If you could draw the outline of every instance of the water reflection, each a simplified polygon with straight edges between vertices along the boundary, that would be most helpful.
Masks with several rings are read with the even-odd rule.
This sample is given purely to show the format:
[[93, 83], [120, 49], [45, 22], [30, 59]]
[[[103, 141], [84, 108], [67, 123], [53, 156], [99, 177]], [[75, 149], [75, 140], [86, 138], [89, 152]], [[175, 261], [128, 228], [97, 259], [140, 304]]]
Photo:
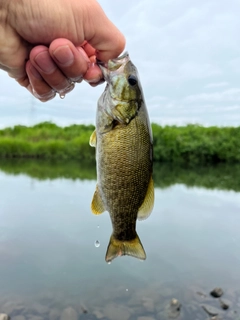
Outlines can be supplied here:
[[183, 184], [189, 187], [202, 187], [208, 189], [231, 190], [239, 192], [240, 190], [240, 180], [235, 177], [240, 177], [240, 164], [219, 164], [212, 166], [183, 167], [175, 166], [172, 164], [166, 164], [156, 163], [154, 167], [154, 179], [156, 187], [165, 188], [175, 184]]
[[85, 180], [83, 179], [92, 180], [96, 179], [96, 167], [95, 163], [72, 161], [66, 161], [68, 162], [60, 161], [39, 160], [33, 159], [0, 159], [0, 170], [6, 173], [14, 175], [25, 174], [33, 178], [40, 180], [44, 180], [48, 179], [53, 180], [59, 178], [64, 178], [74, 180], [78, 179]]
[[[135, 320], [141, 317], [158, 320], [169, 319], [169, 309], [172, 299], [177, 299], [182, 306], [178, 319], [191, 320], [205, 320], [208, 316], [202, 308], [202, 305], [213, 312], [217, 311], [223, 320], [238, 319], [240, 312], [240, 282], [239, 278], [240, 262], [239, 256], [240, 248], [240, 200], [239, 193], [225, 190], [239, 191], [237, 178], [239, 170], [237, 166], [227, 167], [187, 169], [156, 165], [154, 169], [156, 190], [155, 205], [152, 215], [143, 223], [138, 223], [137, 227], [148, 256], [145, 262], [124, 257], [109, 265], [104, 262], [105, 250], [108, 244], [111, 225], [110, 219], [107, 213], [97, 217], [91, 214], [90, 205], [95, 187], [95, 167], [88, 164], [71, 163], [53, 163], [30, 161], [5, 161], [0, 163], [0, 298], [0, 312], [9, 313], [12, 317], [21, 315], [24, 320], [36, 319], [47, 320], [74, 319]], [[216, 285], [224, 289], [223, 301], [231, 306], [228, 310], [222, 310], [219, 301], [210, 297], [209, 293]], [[208, 191], [203, 185], [217, 189]]]
[[[203, 187], [208, 189], [231, 190], [239, 192], [240, 190], [240, 179], [236, 178], [240, 176], [240, 164], [220, 164], [212, 166], [185, 167], [162, 163], [155, 163], [153, 175], [154, 177], [154, 185], [158, 188], [166, 188], [176, 184], [183, 184], [189, 187]], [[48, 161], [27, 159], [0, 159], [0, 170], [7, 173], [15, 175], [21, 174], [25, 174], [33, 178], [40, 180], [63, 178], [74, 180], [79, 179], [96, 180], [96, 174], [95, 163], [71, 161], [66, 162], [60, 161]]]

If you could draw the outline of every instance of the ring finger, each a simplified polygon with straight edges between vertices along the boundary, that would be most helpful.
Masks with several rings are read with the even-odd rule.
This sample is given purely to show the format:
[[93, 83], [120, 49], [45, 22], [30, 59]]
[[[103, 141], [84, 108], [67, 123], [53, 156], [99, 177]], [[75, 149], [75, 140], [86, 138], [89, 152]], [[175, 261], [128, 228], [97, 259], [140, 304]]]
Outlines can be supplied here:
[[74, 84], [70, 82], [57, 66], [52, 59], [49, 53], [49, 49], [44, 46], [37, 46], [33, 48], [30, 54], [30, 61], [32, 65], [38, 72], [41, 75], [42, 79], [40, 79], [38, 84], [35, 76], [34, 88], [37, 94], [41, 94], [42, 86], [46, 88], [43, 83], [42, 78], [48, 86], [54, 90], [60, 93], [64, 93], [65, 94], [69, 92], [74, 88]]
[[41, 75], [37, 70], [32, 64], [29, 60], [26, 65], [26, 71], [28, 76], [29, 82], [27, 88], [34, 96], [40, 100], [40, 101], [45, 102], [54, 98], [56, 94], [56, 93], [44, 80]]

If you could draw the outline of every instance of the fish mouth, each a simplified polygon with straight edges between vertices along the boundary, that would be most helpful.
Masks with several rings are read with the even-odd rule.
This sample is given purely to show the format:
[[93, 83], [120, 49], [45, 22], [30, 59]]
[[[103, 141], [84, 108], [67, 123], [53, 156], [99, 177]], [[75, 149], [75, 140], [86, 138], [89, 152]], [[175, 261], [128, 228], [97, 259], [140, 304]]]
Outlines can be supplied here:
[[124, 52], [123, 54], [116, 58], [112, 59], [111, 58], [108, 62], [104, 62], [98, 59], [96, 59], [97, 66], [98, 65], [100, 66], [98, 67], [103, 67], [108, 68], [109, 66], [109, 62], [114, 64], [115, 63], [119, 64], [119, 61], [126, 60], [130, 60], [129, 56], [128, 51]]
[[125, 65], [129, 62], [130, 58], [128, 53], [127, 51], [125, 52], [120, 56], [119, 57], [108, 61], [108, 67], [109, 71], [115, 71], [121, 68], [121, 69], [124, 68]]
[[98, 59], [96, 59], [96, 63], [100, 68], [104, 68], [102, 67], [107, 68], [108, 63], [102, 61]]
[[113, 72], [120, 73], [121, 71], [124, 67], [130, 60], [130, 58], [128, 52], [126, 51], [120, 56], [116, 58], [112, 59], [111, 59], [107, 62], [102, 62], [104, 61], [97, 60], [97, 64], [101, 70], [103, 74], [104, 80], [108, 82], [108, 80], [110, 76], [110, 72]]
[[129, 60], [130, 59], [129, 56], [128, 51], [124, 52], [123, 54], [116, 58], [110, 60], [108, 61], [112, 61], [114, 63], [118, 63], [120, 59], [121, 60]]

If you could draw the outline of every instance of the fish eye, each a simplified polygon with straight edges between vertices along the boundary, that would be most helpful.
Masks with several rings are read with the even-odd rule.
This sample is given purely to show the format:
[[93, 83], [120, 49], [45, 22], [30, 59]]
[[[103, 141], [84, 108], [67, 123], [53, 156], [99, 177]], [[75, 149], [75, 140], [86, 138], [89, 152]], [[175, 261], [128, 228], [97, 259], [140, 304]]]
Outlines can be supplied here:
[[137, 83], [137, 78], [135, 76], [131, 75], [128, 77], [128, 83], [132, 86], [136, 85]]

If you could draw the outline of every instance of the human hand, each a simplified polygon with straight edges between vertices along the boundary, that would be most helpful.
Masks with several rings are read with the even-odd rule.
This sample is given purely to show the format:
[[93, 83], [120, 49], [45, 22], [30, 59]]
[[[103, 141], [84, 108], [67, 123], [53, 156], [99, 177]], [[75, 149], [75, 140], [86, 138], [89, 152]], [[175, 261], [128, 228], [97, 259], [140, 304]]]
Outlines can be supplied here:
[[[73, 87], [71, 81], [78, 82], [82, 79], [87, 80], [91, 85], [95, 85], [102, 81], [102, 74], [100, 68], [95, 64], [96, 58], [102, 61], [106, 61], [119, 55], [124, 48], [125, 40], [122, 34], [108, 19], [99, 5], [95, 0], [57, 0], [53, 1], [43, 0], [37, 3], [33, 0], [14, 1], [10, 0], [0, 0], [0, 27], [3, 31], [0, 35], [0, 68], [7, 71], [10, 76], [14, 78], [42, 101], [47, 101], [53, 98], [57, 91], [61, 94], [69, 92]], [[66, 53], [69, 48], [71, 53]]]
[[32, 49], [30, 53], [30, 59], [26, 64], [26, 70], [28, 78], [26, 80], [30, 82], [27, 87], [28, 89], [34, 96], [42, 101], [47, 101], [55, 97], [57, 91], [61, 97], [73, 90], [75, 82], [81, 82], [83, 79], [88, 82], [91, 86], [95, 86], [103, 82], [102, 73], [96, 62], [96, 50], [86, 42], [81, 46], [76, 47], [69, 40], [60, 38], [55, 40], [51, 43], [49, 48], [42, 45], [37, 46]]

